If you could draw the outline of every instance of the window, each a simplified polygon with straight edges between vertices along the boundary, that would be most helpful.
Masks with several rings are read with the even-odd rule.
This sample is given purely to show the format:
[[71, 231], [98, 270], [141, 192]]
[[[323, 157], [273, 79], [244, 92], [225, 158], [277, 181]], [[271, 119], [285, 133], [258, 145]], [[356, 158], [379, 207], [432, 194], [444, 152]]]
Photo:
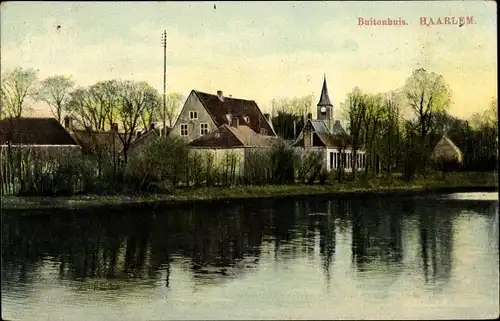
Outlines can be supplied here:
[[338, 160], [337, 162], [338, 158], [338, 153], [336, 152], [334, 152], [334, 164], [333, 168], [337, 168], [338, 166]]
[[260, 128], [260, 134], [263, 135], [267, 135], [267, 130], [264, 128]]
[[190, 118], [191, 120], [198, 119], [197, 111], [190, 111]]
[[249, 116], [244, 116], [243, 118], [246, 123], [250, 123], [250, 119]]
[[330, 152], [330, 169], [332, 169], [334, 165], [334, 153], [332, 152]]
[[207, 134], [208, 132], [208, 125], [207, 123], [204, 123], [200, 124], [200, 134], [203, 135]]
[[188, 136], [188, 128], [187, 124], [181, 124], [180, 127], [180, 132], [181, 136]]

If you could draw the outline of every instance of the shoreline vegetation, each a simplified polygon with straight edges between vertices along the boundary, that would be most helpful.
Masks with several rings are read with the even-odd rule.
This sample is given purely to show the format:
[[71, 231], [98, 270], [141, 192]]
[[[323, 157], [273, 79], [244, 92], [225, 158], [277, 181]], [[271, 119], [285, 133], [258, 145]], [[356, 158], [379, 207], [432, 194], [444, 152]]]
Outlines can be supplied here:
[[299, 184], [250, 186], [240, 185], [225, 187], [200, 187], [178, 188], [168, 193], [143, 193], [108, 195], [83, 195], [48, 197], [38, 196], [4, 196], [1, 205], [3, 211], [71, 210], [104, 208], [109, 209], [126, 209], [137, 208], [146, 209], [165, 208], [182, 205], [205, 204], [223, 202], [243, 202], [258, 199], [277, 199], [311, 197], [369, 197], [429, 194], [436, 193], [481, 192], [491, 192], [498, 191], [498, 177], [496, 172], [463, 172], [461, 173], [449, 173], [445, 176], [432, 175], [419, 177], [410, 182], [398, 178], [388, 179], [383, 177], [367, 180], [337, 182], [320, 185]]

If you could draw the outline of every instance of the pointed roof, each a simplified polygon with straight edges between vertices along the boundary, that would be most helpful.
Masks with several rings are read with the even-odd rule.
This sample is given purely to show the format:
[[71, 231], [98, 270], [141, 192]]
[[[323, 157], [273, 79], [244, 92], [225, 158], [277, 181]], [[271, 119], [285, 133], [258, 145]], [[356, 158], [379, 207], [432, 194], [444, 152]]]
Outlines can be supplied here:
[[345, 131], [341, 126], [339, 122], [335, 124], [333, 133], [329, 130], [324, 121], [320, 120], [313, 120], [309, 119], [306, 123], [303, 129], [300, 133], [296, 141], [291, 146], [298, 147], [304, 146], [304, 130], [311, 130], [314, 136], [314, 141], [313, 145], [316, 146], [341, 147], [342, 146], [351, 146], [350, 138]]
[[461, 162], [463, 161], [463, 154], [459, 148], [455, 145], [451, 139], [450, 139], [445, 135], [443, 135], [441, 139], [436, 145], [434, 149], [432, 157], [436, 159], [441, 158], [448, 158], [446, 159], [454, 158]]
[[324, 75], [324, 80], [321, 93], [320, 99], [317, 105], [318, 106], [328, 106], [332, 107], [333, 106], [330, 100], [327, 87], [326, 79], [326, 75]]

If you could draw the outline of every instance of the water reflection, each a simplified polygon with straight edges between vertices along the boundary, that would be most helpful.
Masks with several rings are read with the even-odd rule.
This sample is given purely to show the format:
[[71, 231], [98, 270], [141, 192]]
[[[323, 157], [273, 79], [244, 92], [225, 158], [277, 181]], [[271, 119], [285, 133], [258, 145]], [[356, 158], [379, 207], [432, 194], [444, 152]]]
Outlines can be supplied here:
[[[266, 248], [272, 249], [272, 260], [281, 266], [293, 265], [297, 262], [311, 262], [310, 271], [314, 271], [316, 262], [324, 275], [326, 289], [330, 289], [338, 261], [349, 261], [355, 278], [374, 278], [375, 273], [388, 284], [393, 284], [405, 269], [420, 273], [425, 284], [439, 289], [449, 282], [454, 265], [454, 223], [466, 210], [489, 217], [493, 227], [489, 237], [498, 254], [498, 203], [462, 201], [458, 205], [450, 200], [423, 200], [419, 198], [350, 200], [317, 199], [237, 204], [196, 207], [152, 213], [66, 213], [62, 215], [36, 216], [5, 216], [2, 225], [2, 295], [18, 291], [30, 296], [30, 289], [42, 277], [44, 264], [58, 265], [53, 280], [59, 280], [59, 286], [68, 286], [67, 280], [78, 282], [71, 284], [72, 290], [133, 291], [140, 287], [172, 287], [171, 279], [177, 277], [172, 266], [182, 267], [195, 287], [205, 287], [240, 279], [269, 264], [262, 250]], [[412, 263], [412, 250], [418, 254], [418, 263]], [[346, 245], [350, 246], [348, 252], [337, 252]], [[411, 240], [413, 229], [417, 236], [416, 243]]]

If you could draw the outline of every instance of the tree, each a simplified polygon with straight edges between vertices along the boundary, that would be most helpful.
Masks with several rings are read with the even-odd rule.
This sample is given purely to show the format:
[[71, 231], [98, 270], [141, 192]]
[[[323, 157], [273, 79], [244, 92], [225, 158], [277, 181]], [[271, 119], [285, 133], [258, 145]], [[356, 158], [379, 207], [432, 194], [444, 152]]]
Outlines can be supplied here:
[[89, 130], [104, 130], [107, 117], [107, 110], [99, 106], [95, 103], [96, 95], [97, 97], [96, 88], [83, 88], [81, 87], [76, 89], [71, 94], [67, 106], [67, 111], [79, 125]]
[[310, 111], [310, 107], [312, 102], [313, 96], [308, 94], [307, 96], [292, 98], [293, 99], [285, 98], [276, 98], [272, 100], [272, 122], [277, 134], [285, 139], [294, 139], [303, 127], [306, 121], [307, 115]]
[[378, 153], [377, 144], [380, 139], [379, 131], [383, 115], [383, 111], [382, 106], [383, 102], [382, 95], [378, 94], [376, 95], [370, 95], [366, 96], [366, 108], [365, 115], [363, 119], [364, 133], [365, 135], [364, 142], [367, 153], [367, 161], [365, 165], [365, 177], [367, 177], [370, 170], [377, 172], [378, 168], [377, 157]]
[[138, 123], [149, 105], [155, 102], [159, 94], [156, 89], [155, 89], [145, 82], [139, 82], [125, 81], [120, 83], [120, 101], [117, 114], [119, 121], [123, 127], [122, 135], [119, 135], [123, 145], [123, 154], [125, 162], [127, 164], [128, 156], [128, 152], [136, 131], [140, 124]]
[[[363, 121], [366, 117], [367, 105], [367, 100], [368, 96], [363, 94], [359, 88], [355, 88], [348, 94], [346, 108], [347, 109], [346, 113], [348, 122], [349, 123], [348, 128], [352, 146], [352, 155], [354, 160], [358, 159], [357, 158], [358, 150], [362, 147], [363, 143], [364, 135], [365, 130]], [[352, 167], [353, 171], [353, 179], [356, 179], [357, 169], [357, 163], [355, 160]]]
[[276, 98], [272, 100], [272, 117], [276, 116], [280, 111], [282, 112], [300, 116], [304, 119], [304, 121], [310, 111], [310, 107], [312, 103], [313, 95], [307, 95], [302, 97], [297, 97], [289, 99], [290, 98], [280, 98], [276, 99]]
[[407, 80], [404, 89], [407, 104], [412, 112], [418, 127], [419, 133], [419, 143], [421, 151], [419, 162], [416, 167], [426, 166], [428, 156], [432, 147], [428, 139], [431, 132], [433, 118], [436, 112], [447, 110], [451, 102], [451, 91], [442, 76], [432, 72], [428, 72], [424, 69], [419, 69], [414, 71], [412, 75]]
[[167, 95], [166, 102], [165, 118], [167, 122], [169, 127], [172, 128], [175, 120], [181, 107], [182, 102], [186, 99], [185, 98], [181, 93], [172, 92]]
[[2, 75], [1, 88], [1, 93], [2, 115], [10, 117], [20, 117], [28, 111], [28, 107], [26, 105], [26, 98], [33, 97], [36, 95], [37, 71], [30, 69], [24, 70], [21, 68], [17, 68], [11, 71], [7, 71]]
[[46, 78], [42, 81], [40, 90], [38, 93], [37, 98], [47, 103], [51, 109], [52, 113], [57, 119], [61, 123], [63, 110], [69, 98], [69, 94], [74, 85], [74, 81], [70, 77], [61, 75], [57, 75]]
[[300, 131], [304, 126], [304, 121], [303, 117], [298, 115], [283, 111], [280, 110], [275, 117], [272, 118], [273, 126], [278, 136], [279, 136], [286, 140], [290, 140], [295, 139]]
[[398, 164], [402, 151], [401, 140], [402, 142], [400, 115], [400, 107], [397, 99], [396, 98], [396, 94], [391, 92], [392, 93], [387, 94], [383, 101], [382, 110], [381, 135], [380, 144], [381, 154], [385, 169], [386, 174], [390, 177], [392, 175], [392, 171]]

